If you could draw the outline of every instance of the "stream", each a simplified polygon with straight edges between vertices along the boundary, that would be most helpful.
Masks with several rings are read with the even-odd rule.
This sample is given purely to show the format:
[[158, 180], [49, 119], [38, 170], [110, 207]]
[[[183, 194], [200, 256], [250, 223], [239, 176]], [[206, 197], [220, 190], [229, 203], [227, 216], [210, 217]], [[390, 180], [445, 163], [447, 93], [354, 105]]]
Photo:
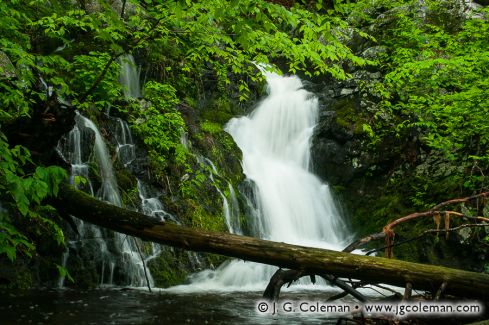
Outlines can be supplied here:
[[[294, 313], [262, 314], [257, 311], [257, 303], [262, 301], [261, 296], [262, 292], [221, 292], [179, 293], [163, 290], [151, 293], [146, 290], [140, 289], [102, 288], [93, 290], [50, 289], [29, 291], [1, 292], [0, 299], [0, 324], [146, 324], [150, 323], [161, 324], [287, 324], [297, 323], [318, 324], [337, 324], [338, 316], [326, 316], [320, 313], [310, 313], [304, 314]], [[331, 289], [319, 291], [286, 291], [281, 294], [281, 301], [290, 301], [295, 303], [302, 301], [320, 301], [325, 302], [327, 298], [339, 292]], [[349, 303], [346, 297], [341, 302]]]

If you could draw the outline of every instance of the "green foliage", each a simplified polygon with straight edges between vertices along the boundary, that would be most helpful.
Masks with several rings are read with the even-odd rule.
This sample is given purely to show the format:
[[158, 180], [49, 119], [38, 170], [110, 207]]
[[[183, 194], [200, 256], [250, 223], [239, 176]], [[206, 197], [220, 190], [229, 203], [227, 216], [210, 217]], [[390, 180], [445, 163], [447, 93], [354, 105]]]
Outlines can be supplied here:
[[26, 174], [25, 169], [33, 164], [28, 150], [21, 146], [9, 147], [6, 137], [0, 132], [0, 197], [2, 197], [0, 213], [0, 254], [6, 254], [9, 259], [13, 261], [18, 251], [30, 257], [35, 247], [30, 238], [30, 232], [20, 230], [16, 225], [27, 220], [32, 223], [37, 224], [40, 228], [52, 233], [53, 237], [60, 245], [64, 244], [64, 236], [59, 226], [45, 216], [50, 207], [43, 205], [42, 201], [46, 198], [56, 196], [59, 189], [59, 183], [67, 176], [65, 171], [58, 167], [36, 167], [33, 173]]
[[177, 164], [182, 165], [186, 164], [188, 151], [180, 142], [181, 136], [186, 130], [186, 125], [179, 111], [177, 111], [176, 106], [179, 102], [176, 96], [176, 91], [171, 85], [154, 82], [148, 82], [145, 87], [145, 97], [147, 101], [140, 109], [131, 112], [130, 116], [131, 120], [134, 124], [133, 129], [137, 135], [142, 137], [149, 150], [149, 153], [153, 161], [157, 164], [158, 168], [163, 168], [167, 166], [169, 160], [174, 160]]
[[[253, 86], [263, 81], [256, 65], [269, 65], [271, 69], [283, 68], [285, 73], [301, 73], [309, 77], [330, 76], [337, 79], [347, 79], [352, 67], [377, 64], [385, 79], [370, 86], [380, 102], [372, 118], [356, 118], [354, 110], [344, 110], [347, 114], [338, 116], [339, 124], [354, 125], [353, 133], [366, 133], [374, 146], [381, 146], [386, 139], [414, 139], [444, 163], [436, 182], [429, 182], [430, 169], [420, 171], [417, 180], [424, 184], [413, 188], [412, 202], [421, 206], [431, 203], [428, 197], [440, 183], [453, 190], [460, 183], [466, 190], [475, 191], [488, 186], [484, 175], [489, 163], [489, 123], [487, 118], [489, 79], [488, 9], [481, 11], [482, 18], [465, 19], [458, 0], [425, 0], [423, 9], [416, 0], [391, 1], [385, 0], [337, 1], [330, 7], [323, 1], [297, 1], [290, 9], [266, 0], [151, 1], [128, 0], [125, 14], [113, 9], [107, 1], [78, 2], [34, 0], [26, 2], [11, 0], [0, 2], [0, 125], [46, 111], [49, 93], [40, 84], [45, 83], [53, 89], [57, 97], [81, 110], [104, 110], [111, 105], [127, 116], [133, 130], [145, 143], [157, 174], [168, 174], [178, 168], [192, 175], [180, 184], [180, 193], [196, 211], [194, 225], [219, 229], [223, 224], [216, 219], [208, 220], [209, 214], [193, 200], [208, 184], [204, 169], [191, 173], [189, 150], [179, 142], [187, 127], [178, 106], [184, 98], [186, 103], [196, 103], [209, 89], [203, 84], [214, 79], [216, 89], [224, 98], [233, 93], [240, 102], [248, 101]], [[52, 211], [42, 203], [46, 198], [57, 195], [59, 181], [67, 175], [58, 167], [38, 167], [25, 147], [10, 147], [4, 135], [0, 139], [0, 253], [13, 260], [19, 252], [27, 256], [35, 250], [32, 238], [36, 232], [49, 230], [58, 243], [64, 242], [61, 230], [47, 215]], [[126, 102], [121, 99], [118, 57], [132, 52], [143, 65], [147, 81], [143, 99]], [[226, 149], [235, 148], [231, 140], [223, 134], [222, 125], [233, 112], [227, 107], [207, 115], [220, 118], [204, 120], [200, 125], [201, 131], [196, 137], [211, 148], [207, 151], [217, 157], [212, 139], [217, 139]], [[360, 58], [350, 50], [349, 45], [365, 41], [387, 48], [374, 62]], [[26, 221], [33, 226], [32, 235], [19, 226]], [[83, 184], [84, 178], [74, 180]]]
[[[489, 44], [486, 39], [489, 32], [488, 13], [487, 8], [479, 12], [477, 16], [465, 18], [460, 1], [449, 0], [445, 1], [427, 1], [423, 10], [417, 1], [408, 1], [387, 3], [379, 0], [377, 8], [368, 8], [375, 14], [381, 7], [388, 12], [382, 17], [384, 25], [387, 16], [388, 29], [383, 28], [380, 45], [387, 47], [387, 51], [377, 56], [385, 76], [383, 82], [377, 85], [381, 99], [380, 105], [372, 123], [363, 127], [374, 145], [381, 144], [383, 139], [393, 138], [404, 139], [412, 139], [449, 164], [461, 166], [466, 169], [450, 175], [453, 181], [457, 180], [468, 190], [481, 190], [488, 185], [483, 172], [489, 165], [489, 123], [486, 115], [489, 110]], [[375, 17], [365, 18], [361, 18], [375, 23]], [[420, 179], [420, 183], [428, 183], [430, 179]], [[428, 188], [426, 192], [432, 192], [434, 188]]]
[[0, 221], [0, 254], [6, 254], [10, 261], [14, 261], [16, 257], [18, 251], [21, 251], [29, 257], [31, 257], [34, 246], [31, 242], [10, 223], [6, 215], [2, 213]]
[[221, 125], [220, 124], [208, 121], [205, 121], [201, 123], [201, 129], [204, 133], [205, 132], [212, 134], [216, 134], [224, 131]]
[[[158, 67], [166, 82], [171, 82], [178, 88], [182, 85], [188, 85], [194, 75], [197, 86], [202, 81], [197, 77], [211, 70], [217, 78], [218, 91], [225, 92], [233, 86], [231, 76], [238, 76], [237, 89], [240, 101], [246, 101], [249, 96], [249, 82], [258, 82], [262, 78], [254, 64], [274, 64], [278, 62], [285, 62], [290, 73], [302, 72], [309, 76], [330, 75], [341, 79], [347, 76], [341, 65], [345, 62], [350, 62], [355, 65], [365, 65], [367, 61], [355, 56], [345, 44], [352, 36], [352, 29], [342, 20], [332, 15], [321, 15], [298, 5], [288, 9], [280, 5], [265, 1], [233, 1], [214, 0], [210, 1], [168, 1], [147, 6], [153, 16], [161, 20], [155, 30], [158, 34], [148, 48], [148, 58]], [[183, 89], [186, 94], [189, 89]]]
[[64, 278], [68, 278], [69, 281], [74, 282], [74, 280], [71, 276], [66, 268], [60, 265], [56, 264], [56, 267], [58, 271], [60, 277]]
[[75, 103], [80, 109], [89, 109], [93, 104], [98, 109], [102, 110], [111, 105], [121, 94], [121, 87], [118, 81], [119, 72], [119, 68], [117, 64], [111, 64], [107, 69], [103, 78], [94, 89], [90, 89], [97, 81], [100, 75], [102, 75], [106, 65], [111, 59], [108, 53], [94, 51], [86, 55], [79, 55], [75, 57], [71, 68], [74, 73], [71, 83], [72, 91], [77, 94], [84, 94], [88, 92], [88, 97], [83, 99], [80, 103]]

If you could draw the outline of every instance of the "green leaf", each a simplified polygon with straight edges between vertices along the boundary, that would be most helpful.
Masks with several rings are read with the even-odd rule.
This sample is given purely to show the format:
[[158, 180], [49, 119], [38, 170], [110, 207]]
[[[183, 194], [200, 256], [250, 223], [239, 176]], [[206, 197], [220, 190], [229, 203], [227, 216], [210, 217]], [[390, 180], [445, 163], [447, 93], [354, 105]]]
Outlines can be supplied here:
[[56, 264], [56, 267], [58, 271], [59, 276], [63, 278], [67, 278], [70, 282], [74, 283], [74, 279], [71, 276], [66, 268], [60, 265]]

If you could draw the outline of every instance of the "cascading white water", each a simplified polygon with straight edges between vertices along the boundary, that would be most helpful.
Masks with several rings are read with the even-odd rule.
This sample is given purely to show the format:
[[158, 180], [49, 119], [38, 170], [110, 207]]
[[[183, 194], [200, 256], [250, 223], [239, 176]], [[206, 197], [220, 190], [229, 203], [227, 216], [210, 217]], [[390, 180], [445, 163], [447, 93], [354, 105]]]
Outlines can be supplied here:
[[[95, 157], [98, 163], [102, 182], [101, 186], [97, 193], [98, 198], [120, 207], [122, 204], [116, 178], [112, 167], [112, 163], [105, 143], [98, 129], [92, 121], [83, 117], [85, 127], [92, 129], [95, 134], [95, 142], [94, 147]], [[145, 286], [146, 280], [144, 269], [139, 252], [138, 239], [115, 232], [115, 245], [122, 257], [122, 261], [121, 266], [124, 270], [124, 274], [128, 279], [128, 283], [133, 286]], [[151, 287], [153, 285], [151, 277], [149, 278]]]
[[90, 129], [94, 132], [95, 136], [94, 150], [95, 158], [98, 164], [102, 183], [100, 188], [97, 193], [98, 198], [120, 207], [122, 204], [116, 178], [112, 166], [112, 162], [109, 156], [108, 150], [101, 134], [96, 125], [90, 120], [78, 114], [80, 120], [83, 126]]
[[[151, 216], [156, 217], [163, 221], [172, 221], [176, 223], [176, 224], [180, 224], [176, 217], [169, 213], [165, 211], [163, 204], [158, 198], [158, 193], [155, 192], [148, 186], [142, 181], [138, 179], [137, 184], [138, 191], [141, 202], [141, 212], [147, 215]], [[151, 252], [145, 259], [146, 264], [150, 261], [158, 256], [162, 253], [163, 249], [169, 249], [167, 248], [155, 243], [151, 243]], [[152, 286], [155, 284], [150, 273], [149, 270], [147, 270], [151, 285]]]
[[137, 98], [141, 97], [140, 76], [140, 71], [135, 62], [134, 58], [131, 54], [127, 54], [120, 57], [119, 61], [121, 68], [119, 80], [123, 87], [123, 91], [126, 98]]
[[[117, 180], [114, 173], [111, 158], [104, 140], [97, 126], [90, 120], [77, 112], [73, 130], [69, 132], [59, 144], [57, 149], [64, 159], [71, 164], [71, 184], [93, 195], [94, 191], [90, 178], [88, 157], [82, 157], [83, 149], [93, 145], [88, 151], [93, 153], [93, 157], [98, 167], [101, 184], [95, 196], [100, 199], [120, 207], [122, 202], [118, 188]], [[100, 284], [113, 284], [114, 268], [121, 268], [126, 279], [125, 283], [134, 286], [155, 285], [149, 270], [144, 271], [143, 258], [146, 263], [161, 253], [161, 247], [156, 244], [152, 244], [152, 252], [146, 255], [140, 246], [139, 239], [114, 232], [114, 248], [108, 249], [107, 241], [112, 239], [107, 237], [100, 228], [82, 222], [77, 220], [77, 228], [82, 240], [70, 240], [69, 245], [75, 249], [88, 249], [83, 245], [86, 241], [91, 243], [91, 249], [96, 257], [95, 263], [101, 267], [100, 274], [101, 279]], [[120, 118], [116, 118], [114, 137], [117, 143], [116, 152], [119, 159], [124, 166], [130, 165], [136, 159], [135, 146], [128, 124]], [[120, 80], [122, 84], [126, 98], [135, 98], [140, 97], [139, 72], [131, 55], [126, 55], [120, 59], [121, 67]], [[153, 216], [179, 223], [175, 217], [164, 210], [163, 205], [158, 199], [156, 194], [150, 193], [149, 188], [138, 179], [138, 190], [141, 201], [141, 212]], [[69, 248], [62, 256], [62, 265], [65, 266], [69, 257]], [[64, 286], [64, 277], [59, 277], [59, 288]]]
[[[243, 171], [253, 186], [255, 206], [252, 220], [254, 235], [261, 238], [288, 243], [340, 250], [347, 241], [347, 230], [343, 222], [327, 185], [310, 172], [310, 139], [318, 116], [318, 101], [312, 94], [303, 89], [300, 79], [296, 77], [286, 77], [264, 71], [268, 84], [268, 95], [250, 115], [230, 120], [225, 129], [233, 138], [243, 153]], [[276, 268], [265, 265], [234, 260], [213, 271], [207, 270], [194, 275], [190, 287], [176, 289], [189, 290], [263, 290]]]
[[215, 182], [214, 176], [221, 177], [214, 163], [209, 159], [200, 155], [197, 155], [197, 160], [202, 166], [206, 166], [210, 167], [209, 178], [213, 183], [216, 190], [221, 197], [223, 204], [223, 212], [227, 227], [229, 232], [234, 233], [241, 234], [241, 230], [239, 222], [239, 206], [234, 189], [231, 183], [228, 182], [229, 195], [231, 200], [230, 203], [226, 196]]
[[[121, 67], [119, 80], [122, 86], [124, 93], [125, 99], [137, 98], [141, 96], [141, 91], [139, 77], [140, 72], [135, 63], [134, 56], [127, 54], [120, 57], [119, 61]], [[116, 118], [115, 139], [117, 143], [117, 147], [116, 149], [119, 159], [126, 168], [131, 163], [136, 159], [135, 146], [133, 139], [132, 134], [126, 121], [125, 121], [120, 118]]]
[[[84, 139], [88, 138], [86, 129], [84, 125], [85, 118], [77, 112], [75, 119], [75, 127], [68, 133], [64, 145], [61, 140], [56, 149], [66, 161], [71, 164], [70, 184], [93, 195], [94, 195], [93, 187], [89, 175], [88, 157], [83, 157], [82, 152], [84, 144]], [[106, 243], [99, 228], [89, 224], [85, 224], [81, 219], [75, 219], [75, 221], [79, 237], [85, 239], [81, 241], [73, 240], [67, 240], [67, 248], [62, 257], [62, 266], [65, 268], [68, 260], [70, 248], [88, 249], [88, 246], [94, 247], [97, 251], [94, 262], [101, 264], [101, 284], [104, 283], [105, 264], [110, 266], [109, 283], [111, 283], [112, 274], [114, 266], [114, 260], [112, 255], [109, 251]], [[58, 287], [64, 287], [65, 277], [61, 276], [58, 281]], [[86, 242], [87, 237], [89, 241]]]
[[126, 122], [119, 118], [115, 119], [117, 121], [115, 133], [115, 137], [117, 144], [116, 150], [119, 158], [122, 164], [126, 167], [134, 161], [136, 157], [135, 149], [135, 145], [132, 138], [132, 134]]
[[180, 224], [176, 217], [169, 213], [165, 210], [162, 202], [158, 198], [159, 194], [153, 191], [142, 181], [139, 178], [137, 181], [137, 185], [140, 201], [141, 199], [141, 212], [147, 215], [157, 217], [161, 220], [170, 220], [176, 223], [176, 224]]
[[92, 195], [94, 194], [92, 184], [89, 177], [89, 167], [87, 161], [83, 161], [82, 152], [82, 131], [79, 126], [82, 122], [80, 114], [76, 113], [75, 120], [75, 127], [68, 133], [67, 137], [66, 146], [63, 148], [60, 142], [58, 145], [57, 150], [63, 156], [65, 160], [71, 164], [70, 184], [74, 185], [79, 189], [83, 189]]
[[255, 234], [263, 238], [297, 244], [322, 247], [339, 248], [346, 236], [346, 230], [327, 185], [310, 172], [310, 139], [318, 116], [318, 101], [312, 94], [303, 89], [300, 79], [296, 77], [285, 77], [272, 73], [266, 73], [269, 94], [250, 116], [231, 120], [226, 127], [226, 131], [230, 133], [243, 153], [243, 170], [248, 179], [254, 182], [263, 214], [256, 220], [262, 232]]
[[[75, 120], [76, 124], [73, 130], [68, 134], [66, 144], [58, 146], [58, 150], [72, 166], [71, 179], [72, 184], [80, 186], [77, 182], [77, 176], [81, 176], [82, 181], [86, 183], [85, 188], [90, 194], [94, 193], [89, 175], [89, 166], [88, 161], [82, 161], [82, 147], [90, 145], [84, 141], [85, 138], [94, 140], [92, 151], [98, 167], [101, 184], [95, 196], [100, 199], [120, 207], [122, 202], [108, 149], [98, 128], [91, 120], [77, 113]], [[101, 264], [100, 276], [101, 276], [100, 284], [113, 284], [114, 267], [122, 268], [127, 283], [133, 286], [142, 286], [146, 285], [144, 269], [138, 250], [137, 239], [118, 233], [114, 233], [115, 248], [116, 252], [109, 252], [106, 235], [96, 226], [86, 226], [81, 220], [77, 226], [81, 237], [97, 243], [95, 255], [99, 257], [96, 262]], [[68, 258], [68, 251], [61, 257], [64, 266]], [[83, 130], [91, 130], [92, 136], [83, 136]], [[58, 283], [62, 288], [64, 281], [62, 277]], [[84, 245], [82, 240], [81, 249]]]

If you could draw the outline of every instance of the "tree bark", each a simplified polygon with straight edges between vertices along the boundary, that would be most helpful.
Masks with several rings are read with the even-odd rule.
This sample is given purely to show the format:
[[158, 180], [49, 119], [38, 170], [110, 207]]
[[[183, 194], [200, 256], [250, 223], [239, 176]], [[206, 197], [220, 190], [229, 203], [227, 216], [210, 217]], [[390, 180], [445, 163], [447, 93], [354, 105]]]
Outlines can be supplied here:
[[158, 220], [139, 213], [107, 204], [96, 199], [67, 185], [62, 185], [57, 199], [51, 203], [59, 210], [99, 226], [154, 242], [194, 251], [208, 252], [260, 263], [275, 265], [279, 267], [300, 270], [307, 274], [330, 274], [336, 277], [354, 278], [371, 283], [384, 283], [403, 287], [410, 281], [413, 289], [435, 291], [446, 281], [445, 294], [473, 298], [489, 299], [489, 275], [442, 267], [376, 257], [357, 255], [317, 248], [306, 247], [263, 240], [251, 237], [194, 229]]

